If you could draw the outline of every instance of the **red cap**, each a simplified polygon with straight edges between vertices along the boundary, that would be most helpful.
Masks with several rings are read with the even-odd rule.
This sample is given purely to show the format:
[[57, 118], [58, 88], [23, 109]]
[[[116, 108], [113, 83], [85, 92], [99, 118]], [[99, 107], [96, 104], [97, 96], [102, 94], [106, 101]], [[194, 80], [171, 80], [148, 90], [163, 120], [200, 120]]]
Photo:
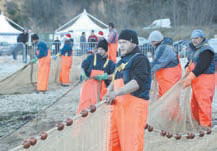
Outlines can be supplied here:
[[70, 34], [66, 34], [65, 37], [69, 39], [71, 38], [71, 35]]
[[105, 34], [101, 31], [99, 31], [98, 34], [99, 35], [103, 36]]

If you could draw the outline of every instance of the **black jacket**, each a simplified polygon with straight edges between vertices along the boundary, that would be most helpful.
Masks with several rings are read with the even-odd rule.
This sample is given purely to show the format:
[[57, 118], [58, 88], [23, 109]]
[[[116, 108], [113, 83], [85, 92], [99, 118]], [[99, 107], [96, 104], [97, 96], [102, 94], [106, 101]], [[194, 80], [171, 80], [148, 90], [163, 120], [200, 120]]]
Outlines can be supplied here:
[[17, 42], [21, 42], [25, 44], [27, 41], [28, 43], [28, 33], [23, 33], [19, 34], [19, 35], [17, 39]]

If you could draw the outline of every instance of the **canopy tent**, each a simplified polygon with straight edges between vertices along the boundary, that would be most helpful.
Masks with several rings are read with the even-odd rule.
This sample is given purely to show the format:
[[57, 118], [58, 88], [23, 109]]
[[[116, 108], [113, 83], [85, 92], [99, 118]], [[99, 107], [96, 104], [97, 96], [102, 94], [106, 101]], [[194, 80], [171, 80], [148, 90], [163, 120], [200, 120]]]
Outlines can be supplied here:
[[144, 30], [149, 29], [165, 28], [171, 28], [171, 22], [169, 18], [164, 18], [166, 19], [162, 19], [154, 20], [151, 25], [150, 25], [146, 27], [144, 27]]
[[80, 36], [82, 32], [86, 32], [86, 36], [88, 36], [90, 34], [91, 30], [94, 30], [96, 34], [99, 31], [103, 31], [105, 36], [108, 32], [108, 25], [104, 23], [90, 14], [84, 9], [84, 11], [80, 14], [75, 17], [68, 22], [57, 29], [55, 31], [55, 35], [62, 35], [71, 31], [73, 31], [73, 36], [75, 38], [74, 36]]
[[18, 30], [11, 25], [12, 24], [20, 29], [22, 29], [24, 28], [19, 25], [15, 23], [15, 22], [3, 15], [3, 14], [4, 13], [0, 14], [0, 42], [5, 42], [12, 43], [16, 42], [17, 35], [21, 33], [21, 32], [22, 31]]

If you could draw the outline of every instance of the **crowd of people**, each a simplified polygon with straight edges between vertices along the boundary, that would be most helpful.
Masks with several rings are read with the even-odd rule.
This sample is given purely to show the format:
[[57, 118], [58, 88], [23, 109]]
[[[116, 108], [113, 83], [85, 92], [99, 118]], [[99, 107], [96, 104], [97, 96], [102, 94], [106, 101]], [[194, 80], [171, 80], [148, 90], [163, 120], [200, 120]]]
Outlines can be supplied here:
[[[90, 43], [88, 48], [92, 49], [96, 47], [96, 50], [91, 52], [83, 61], [81, 65], [81, 81], [83, 81], [80, 95], [80, 99], [77, 111], [79, 113], [91, 105], [95, 104], [99, 101], [104, 100], [112, 106], [111, 119], [111, 132], [109, 148], [110, 151], [143, 151], [144, 145], [144, 129], [148, 115], [149, 94], [151, 86], [152, 78], [155, 76], [158, 83], [158, 98], [162, 97], [169, 89], [181, 79], [182, 75], [182, 68], [180, 64], [179, 56], [174, 48], [172, 39], [164, 36], [160, 31], [155, 31], [151, 32], [148, 39], [155, 49], [154, 61], [150, 63], [148, 58], [139, 50], [138, 44], [138, 35], [134, 30], [128, 29], [124, 29], [118, 34], [113, 23], [109, 23], [109, 33], [106, 39], [101, 30], [98, 34], [101, 36], [96, 36], [93, 29], [87, 40], [84, 32], [81, 33], [80, 42], [81, 49], [86, 49], [86, 42]], [[215, 73], [214, 50], [210, 47], [202, 30], [197, 29], [192, 31], [191, 38], [191, 42], [189, 46], [188, 61], [185, 67], [185, 77], [182, 81], [184, 88], [191, 86], [192, 90], [191, 108], [193, 117], [201, 126], [208, 127], [212, 127], [212, 101], [214, 96], [215, 86]], [[34, 63], [39, 59], [37, 90], [43, 92], [48, 89], [48, 79], [50, 64], [50, 53], [46, 44], [42, 41], [40, 41], [38, 35], [34, 34], [32, 37], [33, 42], [37, 45], [36, 57], [30, 61]], [[70, 69], [72, 64], [73, 48], [73, 41], [71, 35], [65, 34], [64, 46], [58, 51], [56, 57], [61, 57], [61, 68], [59, 80], [62, 86], [70, 86]], [[120, 59], [116, 61], [118, 45], [120, 52]]]
[[[151, 85], [152, 77], [155, 76], [159, 86], [158, 89], [158, 98], [162, 97], [167, 91], [181, 79], [182, 75], [182, 69], [180, 63], [179, 56], [173, 46], [172, 38], [164, 37], [160, 31], [154, 31], [150, 33], [149, 40], [155, 49], [154, 61], [150, 63], [147, 57], [140, 52], [138, 45], [138, 37], [135, 31], [127, 29], [122, 30], [118, 36], [116, 31], [113, 29], [113, 25], [111, 23], [109, 37], [107, 42], [99, 42], [97, 48], [97, 52], [87, 58], [82, 64], [82, 79], [86, 81], [82, 85], [80, 100], [77, 112], [80, 112], [92, 104], [94, 104], [101, 99], [105, 100], [108, 104], [112, 105], [109, 150], [139, 151], [143, 151], [144, 145], [144, 127], [145, 127], [148, 115], [149, 93]], [[209, 45], [202, 30], [193, 30], [191, 37], [190, 49], [189, 51], [188, 62], [185, 67], [185, 77], [182, 81], [184, 88], [191, 86], [192, 88], [192, 93], [191, 108], [193, 117], [201, 127], [212, 127], [212, 101], [214, 96], [215, 86], [215, 72], [214, 51]], [[115, 42], [117, 38], [120, 51], [120, 60], [116, 63], [116, 56], [117, 48]], [[101, 84], [100, 88], [100, 96], [97, 97], [99, 83]], [[109, 58], [110, 63], [106, 62]], [[103, 49], [103, 53], [101, 53], [101, 49]], [[115, 68], [113, 67], [115, 63]]]

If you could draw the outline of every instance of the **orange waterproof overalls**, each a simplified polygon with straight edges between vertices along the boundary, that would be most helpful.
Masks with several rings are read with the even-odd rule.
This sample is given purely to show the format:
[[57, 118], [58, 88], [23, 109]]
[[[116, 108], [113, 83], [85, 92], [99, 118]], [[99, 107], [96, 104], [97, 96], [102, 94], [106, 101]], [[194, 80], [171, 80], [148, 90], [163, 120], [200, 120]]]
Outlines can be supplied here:
[[[182, 71], [181, 67], [180, 62], [175, 67], [167, 68], [163, 68], [157, 71], [156, 74], [156, 79], [158, 82], [158, 97], [164, 96], [162, 95], [164, 94], [175, 84], [180, 80], [182, 75]], [[178, 59], [179, 61], [179, 58]]]
[[70, 73], [72, 62], [73, 57], [71, 56], [63, 56], [65, 55], [61, 56], [61, 66], [60, 73], [60, 77], [59, 79], [61, 84], [65, 84], [66, 85], [70, 84]]
[[116, 62], [116, 54], [118, 50], [118, 41], [117, 32], [115, 36], [114, 38], [115, 38], [112, 42], [108, 44], [108, 56], [109, 60], [112, 60], [115, 64]]
[[[83, 82], [80, 94], [80, 101], [78, 106], [77, 113], [79, 113], [83, 110], [89, 107], [90, 105], [95, 104], [99, 101], [102, 100], [103, 96], [106, 94], [107, 90], [106, 85], [104, 81], [100, 81], [96, 80], [93, 78], [94, 76], [104, 74], [104, 71], [102, 70], [92, 70], [91, 72], [90, 79], [87, 79], [89, 80]], [[104, 68], [108, 65], [109, 59], [107, 59], [104, 65]], [[94, 66], [96, 66], [96, 55], [94, 55]]]
[[[48, 83], [50, 68], [51, 59], [50, 56], [50, 52], [48, 49], [48, 55], [39, 59], [38, 71], [37, 82], [37, 90], [40, 91], [47, 91], [48, 89]], [[39, 53], [39, 50], [37, 50], [36, 53]]]
[[[192, 93], [191, 106], [193, 118], [198, 121], [201, 126], [210, 127], [212, 126], [212, 101], [214, 96], [215, 88], [215, 63], [214, 59], [213, 59], [209, 67], [201, 74], [197, 77], [192, 80]], [[214, 50], [209, 46], [207, 42], [204, 42], [204, 44], [195, 50], [193, 54], [190, 59], [191, 62], [188, 67], [191, 73], [191, 71], [193, 71], [198, 61], [199, 55], [203, 52], [207, 50], [211, 50], [214, 54]]]
[[[214, 96], [215, 86], [215, 74], [202, 74], [192, 80], [192, 93], [191, 106], [192, 112], [194, 119], [198, 121], [201, 126], [210, 127], [211, 127], [212, 123], [212, 101]], [[191, 71], [195, 68], [195, 64], [194, 63], [190, 63], [192, 64], [189, 67], [190, 71]]]
[[[126, 95], [119, 96], [115, 98], [114, 102], [115, 103], [111, 105], [111, 123], [110, 136], [109, 147], [109, 151], [143, 151], [144, 149], [144, 127], [145, 127], [148, 115], [148, 101], [134, 96], [130, 94], [124, 94]], [[116, 79], [118, 80], [114, 80], [114, 90], [118, 89], [124, 86], [124, 82], [123, 79]]]

